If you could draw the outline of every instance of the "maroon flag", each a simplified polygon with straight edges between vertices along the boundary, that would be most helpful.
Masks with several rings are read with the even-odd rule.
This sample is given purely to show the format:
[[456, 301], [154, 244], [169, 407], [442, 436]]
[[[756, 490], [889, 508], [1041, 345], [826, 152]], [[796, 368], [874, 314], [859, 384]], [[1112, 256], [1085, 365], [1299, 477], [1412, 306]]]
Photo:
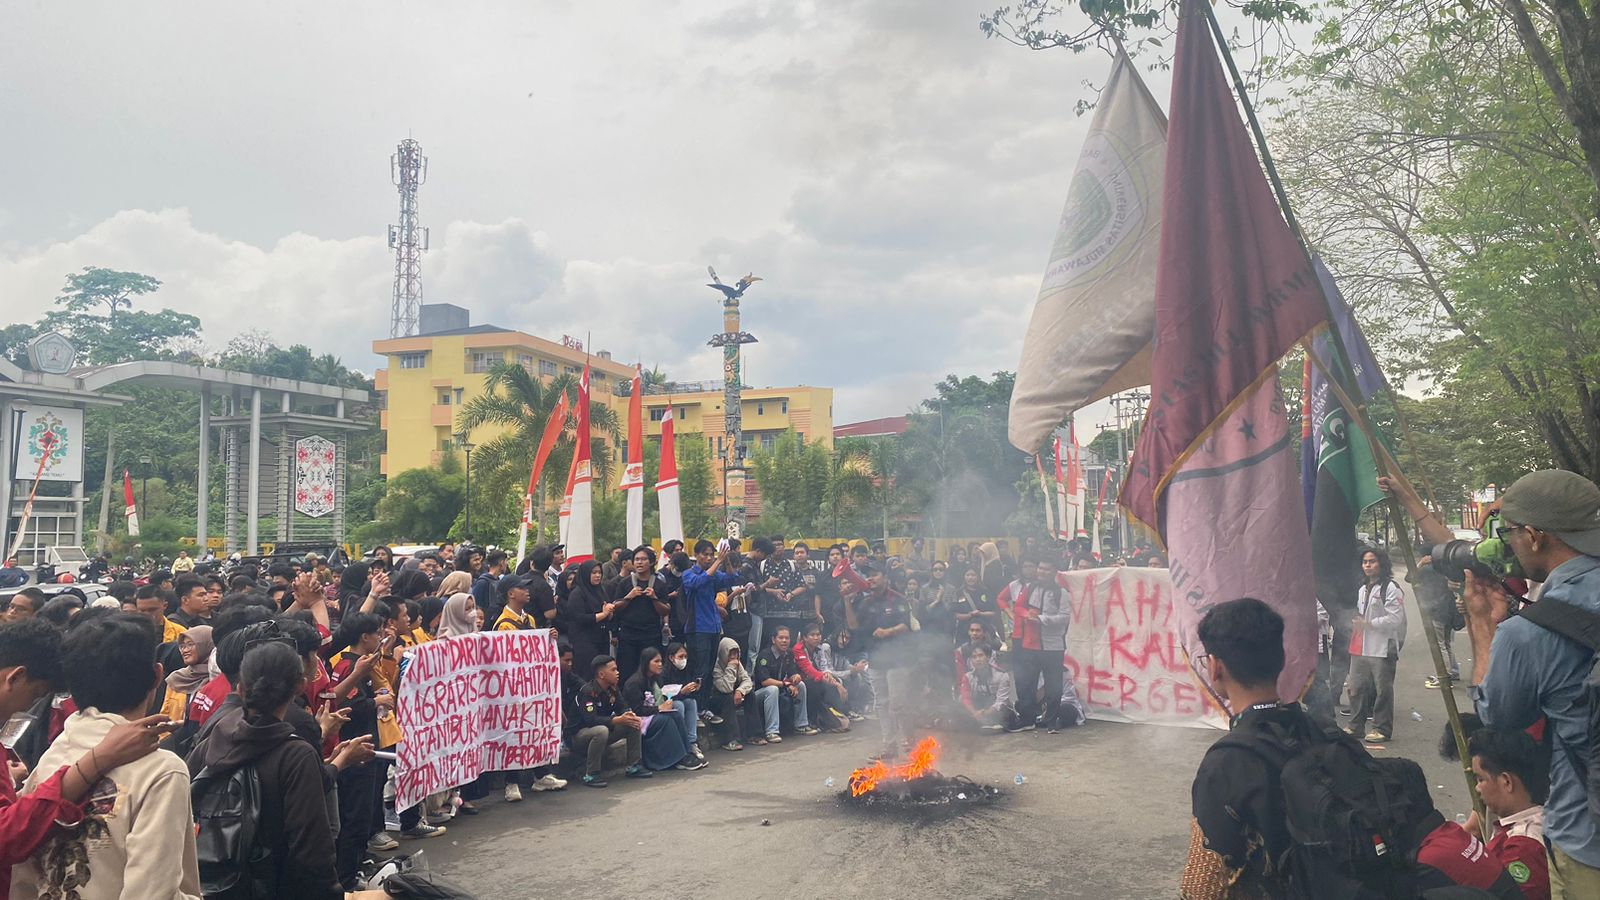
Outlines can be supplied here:
[[1212, 41], [1201, 0], [1184, 0], [1176, 46], [1166, 161], [1150, 407], [1121, 500], [1131, 514], [1159, 532], [1166, 543], [1179, 603], [1184, 644], [1191, 657], [1199, 653], [1193, 630], [1209, 605], [1243, 596], [1255, 596], [1273, 605], [1285, 617], [1287, 664], [1280, 688], [1287, 697], [1299, 696], [1314, 663], [1316, 626], [1308, 534], [1282, 403], [1277, 394], [1275, 361], [1326, 317], [1317, 278], [1281, 214], [1249, 140]]

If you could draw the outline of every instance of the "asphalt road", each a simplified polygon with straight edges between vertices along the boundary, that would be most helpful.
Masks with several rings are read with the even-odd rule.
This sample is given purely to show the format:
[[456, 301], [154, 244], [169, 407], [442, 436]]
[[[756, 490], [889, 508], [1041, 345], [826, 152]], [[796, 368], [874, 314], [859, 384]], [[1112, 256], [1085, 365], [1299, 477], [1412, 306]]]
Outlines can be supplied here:
[[[647, 781], [614, 778], [606, 790], [573, 785], [559, 794], [531, 794], [519, 805], [502, 804], [496, 791], [474, 819], [455, 819], [441, 838], [403, 843], [403, 850], [424, 849], [433, 869], [485, 898], [707, 897], [736, 899], [800, 894], [833, 898], [1174, 898], [1189, 839], [1189, 781], [1215, 731], [1092, 722], [1059, 735], [948, 736], [939, 770], [1005, 788], [1003, 803], [946, 819], [916, 822], [843, 808], [835, 795], [876, 746], [876, 722], [861, 723], [850, 735], [788, 739], [780, 746], [710, 753], [711, 767], [696, 773], [667, 772]], [[1432, 667], [1414, 604], [1409, 604], [1411, 639], [1403, 652], [1396, 684], [1396, 739], [1374, 753], [1407, 756], [1422, 763], [1445, 816], [1466, 810], [1466, 786], [1458, 767], [1440, 760], [1435, 749], [1445, 715], [1439, 693], [1421, 686]], [[1464, 635], [1457, 635], [1466, 668]]]

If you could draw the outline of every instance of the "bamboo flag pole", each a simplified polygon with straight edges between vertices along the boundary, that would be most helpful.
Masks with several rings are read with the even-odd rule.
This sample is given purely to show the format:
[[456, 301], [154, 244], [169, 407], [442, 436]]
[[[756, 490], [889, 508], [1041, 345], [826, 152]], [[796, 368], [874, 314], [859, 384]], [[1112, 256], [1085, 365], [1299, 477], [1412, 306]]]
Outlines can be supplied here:
[[[1227, 67], [1255, 140], [1265, 171], [1286, 221], [1300, 244], [1308, 270], [1315, 271], [1311, 255], [1274, 162], [1262, 127], [1221, 27], [1208, 0], [1199, 0], [1189, 6], [1199, 8], [1206, 18], [1219, 52]], [[1339, 371], [1328, 372], [1307, 344], [1307, 351], [1318, 366], [1371, 446], [1379, 476], [1387, 476], [1392, 469], [1390, 459], [1367, 415], [1365, 407], [1352, 402], [1346, 389], [1351, 375], [1350, 355], [1337, 326], [1336, 310], [1318, 278], [1318, 289], [1328, 313], [1331, 344], [1340, 362]], [[1447, 714], [1474, 807], [1486, 829], [1488, 824], [1482, 800], [1478, 795], [1459, 713], [1432, 617], [1423, 614], [1424, 628], [1442, 690]], [[1408, 532], [1400, 543], [1408, 574], [1407, 579], [1413, 586], [1419, 582], [1416, 556]], [[1387, 500], [1394, 521], [1405, 522], [1407, 517], [1392, 493]]]

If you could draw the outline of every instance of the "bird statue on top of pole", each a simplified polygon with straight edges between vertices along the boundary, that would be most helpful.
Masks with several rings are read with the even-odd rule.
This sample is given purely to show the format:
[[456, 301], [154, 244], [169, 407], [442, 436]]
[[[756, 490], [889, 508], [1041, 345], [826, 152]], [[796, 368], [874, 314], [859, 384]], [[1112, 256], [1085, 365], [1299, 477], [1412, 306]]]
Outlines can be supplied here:
[[709, 346], [724, 348], [724, 444], [719, 455], [724, 473], [726, 520], [726, 535], [737, 540], [742, 537], [745, 524], [745, 449], [742, 442], [742, 375], [739, 345], [756, 342], [756, 338], [740, 329], [740, 300], [747, 289], [761, 279], [750, 272], [731, 287], [721, 281], [713, 267], [707, 266], [712, 282], [707, 285], [723, 294], [724, 332], [712, 336]]

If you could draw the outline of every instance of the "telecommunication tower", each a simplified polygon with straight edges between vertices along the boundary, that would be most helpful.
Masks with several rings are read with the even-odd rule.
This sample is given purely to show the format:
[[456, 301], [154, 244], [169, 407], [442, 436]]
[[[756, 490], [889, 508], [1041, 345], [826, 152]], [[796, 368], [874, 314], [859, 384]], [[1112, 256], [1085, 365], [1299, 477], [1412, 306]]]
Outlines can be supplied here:
[[422, 299], [420, 268], [422, 253], [429, 249], [429, 230], [418, 226], [418, 187], [426, 180], [428, 159], [421, 153], [420, 142], [408, 138], [400, 143], [391, 158], [391, 177], [400, 194], [400, 220], [398, 225], [389, 225], [388, 244], [395, 252], [395, 265], [390, 338], [411, 336], [417, 332], [419, 311]]

